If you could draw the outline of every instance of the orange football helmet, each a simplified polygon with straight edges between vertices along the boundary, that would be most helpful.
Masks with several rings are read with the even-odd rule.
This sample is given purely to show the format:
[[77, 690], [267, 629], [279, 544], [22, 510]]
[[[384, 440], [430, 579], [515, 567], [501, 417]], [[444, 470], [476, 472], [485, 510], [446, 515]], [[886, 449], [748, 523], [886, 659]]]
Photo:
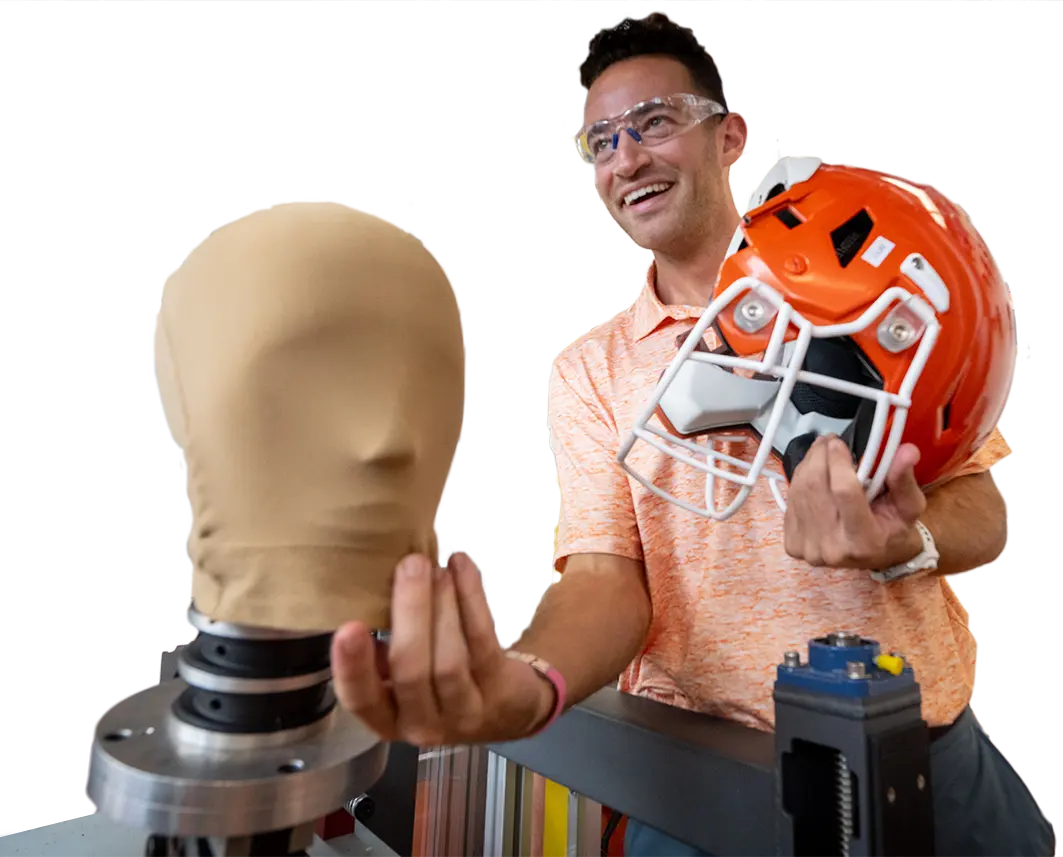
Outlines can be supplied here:
[[[985, 243], [960, 207], [932, 188], [868, 169], [827, 165], [815, 158], [784, 158], [763, 180], [730, 244], [708, 308], [681, 346], [617, 456], [625, 470], [657, 495], [704, 516], [719, 520], [732, 516], [763, 476], [781, 507], [786, 508], [781, 488], [817, 436], [833, 432], [847, 441], [870, 500], [880, 492], [898, 446], [907, 441], [922, 453], [914, 474], [925, 489], [949, 478], [979, 449], [996, 426], [1010, 392], [1016, 357], [1016, 326], [1010, 293]], [[676, 498], [636, 472], [626, 460], [638, 439], [706, 474], [706, 501], [703, 509]], [[751, 429], [761, 440], [752, 462], [735, 460], [696, 438], [740, 428]], [[726, 509], [716, 509], [713, 486], [718, 477], [742, 486]], [[781, 457], [783, 474], [764, 469], [770, 455]], [[704, 340], [711, 328], [715, 348]]]

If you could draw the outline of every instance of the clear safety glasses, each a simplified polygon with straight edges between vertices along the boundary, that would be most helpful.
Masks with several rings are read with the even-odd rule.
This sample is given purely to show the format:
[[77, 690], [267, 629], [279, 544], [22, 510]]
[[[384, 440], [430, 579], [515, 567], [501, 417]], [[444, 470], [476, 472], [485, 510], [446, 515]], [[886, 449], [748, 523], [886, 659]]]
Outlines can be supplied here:
[[635, 105], [617, 117], [598, 121], [581, 129], [575, 140], [582, 159], [588, 163], [600, 165], [611, 161], [619, 144], [620, 134], [626, 131], [632, 139], [644, 146], [655, 146], [686, 132], [709, 117], [727, 114], [725, 108], [717, 102], [702, 96], [684, 93], [679, 93], [645, 101]]

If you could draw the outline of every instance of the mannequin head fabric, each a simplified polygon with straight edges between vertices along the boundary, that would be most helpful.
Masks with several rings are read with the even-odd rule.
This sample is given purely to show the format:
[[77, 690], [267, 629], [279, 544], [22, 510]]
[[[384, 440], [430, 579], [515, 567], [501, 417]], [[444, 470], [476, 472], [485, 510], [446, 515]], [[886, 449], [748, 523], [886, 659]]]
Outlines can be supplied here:
[[392, 579], [396, 562], [412, 551], [438, 558], [433, 524], [460, 433], [464, 401], [464, 351], [458, 306], [445, 273], [417, 238], [378, 218], [335, 204], [289, 204], [257, 212], [213, 232], [166, 282], [156, 333], [156, 372], [167, 421], [186, 458], [193, 525], [187, 549], [193, 562], [193, 600], [198, 610], [215, 620], [291, 630], [330, 631], [350, 619], [388, 628]]

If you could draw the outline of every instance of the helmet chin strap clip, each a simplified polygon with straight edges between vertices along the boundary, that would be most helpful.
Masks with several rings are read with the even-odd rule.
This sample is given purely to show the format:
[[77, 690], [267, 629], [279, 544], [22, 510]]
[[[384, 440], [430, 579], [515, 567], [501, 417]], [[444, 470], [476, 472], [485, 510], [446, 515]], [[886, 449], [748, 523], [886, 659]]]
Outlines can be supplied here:
[[809, 451], [819, 435], [813, 431], [792, 438], [782, 456], [782, 466], [788, 483], [792, 483], [794, 473]]
[[[858, 465], [861, 457], [866, 449], [874, 417], [876, 406], [874, 401], [864, 398], [859, 405], [855, 416], [839, 436], [850, 449], [854, 466]], [[794, 472], [807, 454], [813, 444], [820, 435], [813, 431], [793, 437], [781, 456], [783, 469], [788, 483], [792, 482]]]

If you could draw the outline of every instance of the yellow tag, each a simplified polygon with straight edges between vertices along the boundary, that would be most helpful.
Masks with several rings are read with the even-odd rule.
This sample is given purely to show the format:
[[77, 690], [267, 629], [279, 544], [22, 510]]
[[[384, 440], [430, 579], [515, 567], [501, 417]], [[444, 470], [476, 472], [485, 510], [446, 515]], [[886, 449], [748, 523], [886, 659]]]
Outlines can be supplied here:
[[901, 674], [904, 666], [904, 662], [902, 658], [897, 657], [890, 655], [878, 655], [875, 660], [876, 664], [882, 669], [896, 676]]

